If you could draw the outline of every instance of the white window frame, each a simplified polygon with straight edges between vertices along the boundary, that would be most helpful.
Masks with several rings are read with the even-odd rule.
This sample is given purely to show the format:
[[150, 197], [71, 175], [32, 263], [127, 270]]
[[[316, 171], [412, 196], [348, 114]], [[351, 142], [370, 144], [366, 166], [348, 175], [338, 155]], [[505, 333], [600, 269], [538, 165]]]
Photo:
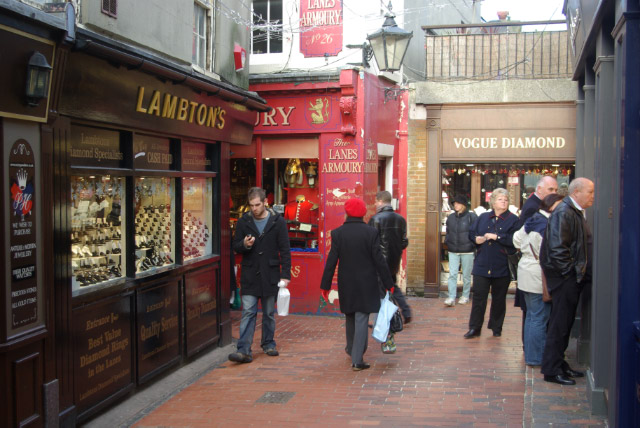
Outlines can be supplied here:
[[[268, 30], [269, 26], [262, 26], [253, 24], [254, 4], [254, 0], [251, 3], [252, 18], [251, 35], [251, 49], [250, 51], [252, 55], [275, 55], [282, 54], [284, 50], [284, 36], [281, 42], [282, 46], [282, 50], [279, 52], [271, 52], [271, 32]], [[267, 29], [266, 36], [267, 34], [267, 52], [261, 53], [254, 53], [254, 38], [253, 34], [254, 30], [265, 28]], [[271, 0], [267, 0], [267, 17], [263, 17], [267, 22], [271, 22], [271, 18], [270, 14], [271, 10]], [[286, 0], [281, 0], [283, 10], [282, 11], [282, 18], [280, 24], [282, 25], [284, 21], [284, 8]]]
[[208, 73], [213, 72], [214, 66], [214, 45], [213, 40], [215, 32], [214, 5], [214, 0], [194, 0], [194, 8], [197, 6], [203, 9], [205, 13], [205, 35], [198, 35], [195, 30], [196, 26], [194, 21], [194, 30], [192, 33], [192, 44], [196, 37], [203, 37], [205, 44], [204, 67], [194, 62], [192, 50], [192, 65], [193, 69], [203, 73]]

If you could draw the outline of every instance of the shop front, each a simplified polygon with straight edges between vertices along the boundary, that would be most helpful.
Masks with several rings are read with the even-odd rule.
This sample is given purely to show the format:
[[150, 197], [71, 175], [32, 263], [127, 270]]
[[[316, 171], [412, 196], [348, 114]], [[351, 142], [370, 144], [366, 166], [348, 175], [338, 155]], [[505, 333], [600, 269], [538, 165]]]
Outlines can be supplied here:
[[[247, 190], [254, 185], [266, 188], [268, 202], [287, 222], [292, 253], [291, 285], [291, 312], [308, 314], [339, 314], [338, 290], [331, 291], [328, 303], [320, 297], [320, 282], [327, 253], [331, 248], [330, 231], [340, 226], [344, 220], [344, 202], [353, 197], [363, 198], [369, 208], [366, 219], [375, 212], [373, 204], [379, 187], [378, 150], [381, 145], [397, 151], [398, 100], [384, 101], [384, 87], [388, 84], [374, 76], [353, 70], [343, 70], [340, 74], [319, 82], [280, 82], [264, 79], [254, 79], [251, 88], [265, 98], [272, 111], [256, 114], [254, 138], [250, 146], [232, 146], [230, 176], [233, 205], [231, 209], [231, 226], [246, 209]], [[241, 256], [237, 256], [236, 268], [240, 269]]]
[[449, 276], [445, 241], [447, 216], [453, 212], [453, 196], [464, 195], [469, 202], [468, 208], [479, 214], [491, 209], [489, 202], [492, 191], [497, 188], [505, 188], [509, 193], [511, 210], [517, 214], [524, 203], [535, 189], [536, 184], [541, 177], [548, 175], [557, 178], [560, 192], [568, 190], [569, 180], [574, 176], [575, 144], [575, 105], [568, 104], [547, 104], [440, 106], [427, 109], [427, 132], [434, 156], [428, 160], [427, 180], [440, 197], [439, 204], [428, 209], [423, 218], [426, 223], [424, 267], [425, 291], [436, 297], [442, 280], [443, 284]]
[[54, 106], [56, 115], [42, 131], [43, 146], [49, 147], [51, 222], [43, 222], [42, 233], [51, 235], [56, 249], [52, 253], [52, 314], [56, 340], [50, 358], [55, 362], [61, 425], [79, 423], [207, 347], [232, 343], [228, 288], [220, 285], [229, 283], [229, 239], [227, 210], [221, 210], [221, 201], [229, 199], [228, 156], [230, 144], [250, 144], [255, 113], [269, 109], [259, 96], [232, 86], [186, 74], [167, 62], [141, 57], [88, 32], [80, 34], [75, 50], [64, 51], [59, 91]]

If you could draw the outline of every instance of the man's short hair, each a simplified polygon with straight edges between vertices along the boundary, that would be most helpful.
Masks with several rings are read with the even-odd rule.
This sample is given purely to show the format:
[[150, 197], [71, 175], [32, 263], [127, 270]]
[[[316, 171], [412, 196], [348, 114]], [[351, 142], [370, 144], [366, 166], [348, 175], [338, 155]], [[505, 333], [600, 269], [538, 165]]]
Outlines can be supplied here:
[[257, 196], [260, 200], [261, 201], [265, 201], [266, 199], [266, 194], [265, 190], [259, 187], [253, 187], [249, 189], [248, 194], [248, 201], [252, 201], [251, 200], [256, 198]]
[[553, 179], [551, 180], [558, 181], [553, 177], [548, 175], [546, 176], [542, 176], [538, 181], [536, 185], [536, 190], [539, 188], [544, 186], [544, 182], [548, 179]]
[[392, 200], [392, 196], [390, 192], [386, 191], [381, 191], [376, 193], [376, 200], [378, 200], [386, 204], [391, 204]]

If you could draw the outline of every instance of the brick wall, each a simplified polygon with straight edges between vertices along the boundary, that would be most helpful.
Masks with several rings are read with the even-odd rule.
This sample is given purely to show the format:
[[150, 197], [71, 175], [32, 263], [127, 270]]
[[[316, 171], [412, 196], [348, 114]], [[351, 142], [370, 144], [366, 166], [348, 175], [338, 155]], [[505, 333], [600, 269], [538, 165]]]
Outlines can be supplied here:
[[414, 105], [410, 109], [408, 125], [407, 210], [408, 233], [411, 245], [407, 248], [407, 288], [422, 292], [424, 281], [425, 257], [425, 209], [426, 205], [427, 155], [426, 110], [424, 106]]

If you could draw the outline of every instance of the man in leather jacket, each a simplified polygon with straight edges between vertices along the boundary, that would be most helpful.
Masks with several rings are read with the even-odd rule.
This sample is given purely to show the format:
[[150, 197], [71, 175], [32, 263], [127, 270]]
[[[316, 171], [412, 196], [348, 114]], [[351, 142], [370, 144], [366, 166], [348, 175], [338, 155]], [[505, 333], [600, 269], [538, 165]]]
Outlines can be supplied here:
[[572, 370], [564, 358], [580, 295], [585, 285], [591, 282], [591, 234], [587, 225], [584, 210], [592, 205], [594, 200], [594, 182], [581, 177], [573, 180], [569, 186], [569, 197], [564, 199], [553, 212], [549, 220], [540, 252], [540, 263], [547, 281], [547, 287], [552, 297], [553, 306], [550, 317], [541, 369], [545, 381], [566, 385], [575, 385], [574, 378], [585, 376], [582, 372]]
[[[388, 191], [381, 191], [376, 194], [376, 199], [375, 203], [377, 212], [369, 221], [369, 225], [374, 227], [378, 230], [380, 239], [382, 253], [387, 263], [395, 285], [396, 281], [396, 276], [399, 270], [401, 262], [403, 249], [407, 248], [409, 242], [406, 233], [406, 220], [400, 215], [395, 213], [391, 205], [392, 197]], [[405, 323], [411, 322], [411, 309], [407, 303], [404, 295], [398, 286], [394, 286], [393, 296], [401, 310]]]

